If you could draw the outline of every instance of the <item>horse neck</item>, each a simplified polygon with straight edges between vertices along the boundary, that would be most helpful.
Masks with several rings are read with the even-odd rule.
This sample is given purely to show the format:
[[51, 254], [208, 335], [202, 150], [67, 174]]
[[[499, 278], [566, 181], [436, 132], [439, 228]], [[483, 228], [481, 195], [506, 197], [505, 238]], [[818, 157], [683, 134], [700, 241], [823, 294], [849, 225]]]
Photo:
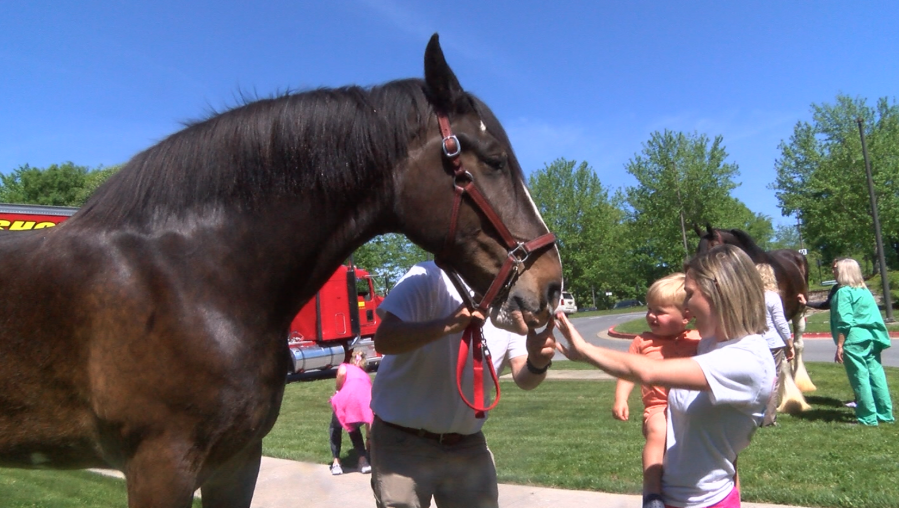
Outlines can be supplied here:
[[754, 244], [750, 245], [741, 245], [742, 250], [743, 249], [753, 262], [757, 264], [762, 263], [769, 263], [770, 259], [766, 251], [762, 250], [761, 248]]
[[243, 232], [235, 241], [232, 250], [243, 260], [245, 273], [258, 273], [264, 271], [250, 290], [262, 299], [270, 299], [272, 308], [287, 308], [291, 318], [302, 304], [310, 299], [331, 275], [358, 247], [379, 234], [393, 230], [389, 204], [392, 199], [389, 193], [385, 192], [362, 205], [351, 208], [338, 209], [301, 204], [281, 208], [273, 207], [260, 214], [235, 218], [237, 229]]

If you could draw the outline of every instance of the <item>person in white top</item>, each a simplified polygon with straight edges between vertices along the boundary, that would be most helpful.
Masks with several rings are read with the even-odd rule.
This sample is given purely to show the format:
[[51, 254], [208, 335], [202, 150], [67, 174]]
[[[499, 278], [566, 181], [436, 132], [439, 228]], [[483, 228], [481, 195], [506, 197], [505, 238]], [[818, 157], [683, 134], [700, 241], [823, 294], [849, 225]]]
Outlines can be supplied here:
[[[377, 309], [382, 321], [375, 335], [375, 349], [383, 354], [372, 390], [372, 408], [375, 414], [371, 439], [372, 486], [378, 506], [428, 507], [433, 497], [438, 507], [480, 508], [499, 506], [495, 465], [481, 430], [485, 418], [476, 418], [475, 412], [463, 402], [457, 388], [456, 366], [462, 333], [472, 319], [485, 319], [478, 313], [469, 311], [448, 276], [431, 261], [415, 265], [397, 284]], [[523, 389], [533, 389], [543, 381], [555, 351], [552, 324], [539, 334], [531, 332], [527, 337], [498, 329], [488, 321], [482, 328], [497, 374], [509, 365], [516, 385]], [[463, 377], [462, 389], [471, 397], [473, 377], [469, 367]], [[493, 392], [492, 379], [485, 364], [485, 396]]]
[[780, 403], [779, 399], [782, 395], [785, 376], [790, 375], [789, 371], [783, 372], [784, 360], [791, 361], [795, 355], [792, 335], [784, 313], [783, 304], [778, 289], [776, 278], [772, 266], [761, 262], [756, 267], [763, 283], [766, 314], [766, 321], [767, 329], [763, 336], [766, 340], [774, 360], [777, 380], [774, 392], [766, 408], [765, 416], [762, 426], [776, 425], [777, 408]]
[[614, 376], [635, 382], [669, 387], [667, 447], [663, 466], [662, 495], [644, 497], [644, 507], [732, 508], [740, 506], [740, 496], [736, 484], [736, 462], [738, 454], [749, 445], [750, 439], [762, 421], [766, 405], [772, 393], [775, 379], [774, 363], [766, 342], [762, 336], [766, 325], [762, 282], [754, 264], [744, 252], [730, 245], [721, 245], [695, 257], [687, 263], [685, 284], [687, 309], [696, 320], [696, 327], [702, 337], [696, 357], [658, 360], [593, 346], [584, 340], [563, 314], [556, 314], [557, 324], [569, 345], [556, 345], [569, 359], [588, 362]]

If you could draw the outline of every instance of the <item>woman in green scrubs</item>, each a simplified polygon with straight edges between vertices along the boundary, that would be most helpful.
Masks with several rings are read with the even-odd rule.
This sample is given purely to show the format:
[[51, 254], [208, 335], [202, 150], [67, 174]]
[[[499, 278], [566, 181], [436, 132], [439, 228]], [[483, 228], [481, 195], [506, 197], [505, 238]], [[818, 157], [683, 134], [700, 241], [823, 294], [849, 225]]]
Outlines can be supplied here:
[[881, 359], [881, 352], [892, 345], [876, 301], [864, 282], [858, 262], [850, 258], [841, 258], [834, 263], [834, 276], [840, 286], [832, 298], [830, 316], [831, 332], [837, 345], [835, 361], [844, 365], [851, 386], [855, 394], [857, 404], [855, 409], [858, 423], [865, 425], [876, 425], [880, 422], [894, 422], [891, 399]]

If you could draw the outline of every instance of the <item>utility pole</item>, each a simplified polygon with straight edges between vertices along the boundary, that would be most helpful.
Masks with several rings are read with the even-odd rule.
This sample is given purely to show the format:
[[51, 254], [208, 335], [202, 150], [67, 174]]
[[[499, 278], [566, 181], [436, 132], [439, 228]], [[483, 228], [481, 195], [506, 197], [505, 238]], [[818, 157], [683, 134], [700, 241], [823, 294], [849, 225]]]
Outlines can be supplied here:
[[685, 256], [689, 256], [689, 252], [687, 242], [685, 229], [684, 208], [683, 202], [680, 191], [679, 178], [677, 174], [676, 166], [673, 167], [669, 165], [670, 173], [671, 171], [673, 177], [678, 201], [680, 223], [682, 235], [682, 238]]
[[886, 313], [885, 322], [894, 322], [892, 314], [892, 305], [887, 272], [879, 219], [870, 163], [867, 151], [864, 129], [864, 118], [858, 117], [857, 122], [860, 134], [861, 144], [865, 165], [868, 188], [872, 211], [872, 215], [875, 234], [878, 259], [883, 288], [883, 299]]

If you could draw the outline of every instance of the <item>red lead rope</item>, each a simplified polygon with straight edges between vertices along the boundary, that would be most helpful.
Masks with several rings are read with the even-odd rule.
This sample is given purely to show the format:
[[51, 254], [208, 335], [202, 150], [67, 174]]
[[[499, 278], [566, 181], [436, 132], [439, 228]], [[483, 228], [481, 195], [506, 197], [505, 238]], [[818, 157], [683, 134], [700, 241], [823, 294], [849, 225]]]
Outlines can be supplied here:
[[[483, 333], [482, 322], [472, 322], [465, 330], [462, 337], [457, 365], [457, 388], [462, 399], [475, 413], [475, 418], [485, 418], [486, 412], [494, 408], [500, 400], [501, 395], [499, 381]], [[463, 372], [469, 356], [470, 347], [473, 367], [473, 389], [474, 401], [469, 401], [465, 395], [462, 386]], [[483, 366], [485, 359], [494, 384], [496, 396], [493, 402], [489, 407], [485, 407], [483, 379]]]

